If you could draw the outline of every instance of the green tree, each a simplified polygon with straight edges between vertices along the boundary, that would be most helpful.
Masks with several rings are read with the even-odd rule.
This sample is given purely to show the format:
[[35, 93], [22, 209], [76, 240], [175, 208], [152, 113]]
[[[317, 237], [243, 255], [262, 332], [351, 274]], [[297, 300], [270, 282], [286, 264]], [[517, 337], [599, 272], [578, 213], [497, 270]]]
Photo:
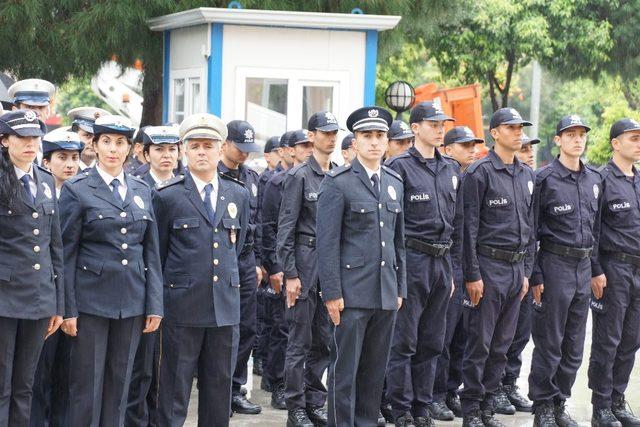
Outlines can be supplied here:
[[59, 88], [56, 98], [56, 105], [57, 109], [63, 116], [63, 123], [68, 126], [71, 122], [64, 113], [74, 108], [85, 106], [94, 106], [109, 111], [110, 107], [99, 98], [91, 89], [91, 83], [89, 78], [84, 79], [70, 78]]

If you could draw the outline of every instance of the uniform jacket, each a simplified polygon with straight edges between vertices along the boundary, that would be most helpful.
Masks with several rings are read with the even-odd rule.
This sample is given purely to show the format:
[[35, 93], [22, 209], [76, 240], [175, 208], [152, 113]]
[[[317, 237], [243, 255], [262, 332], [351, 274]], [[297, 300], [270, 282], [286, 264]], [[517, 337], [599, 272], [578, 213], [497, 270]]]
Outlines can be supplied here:
[[282, 271], [282, 267], [276, 253], [277, 243], [277, 235], [279, 214], [282, 198], [284, 183], [287, 177], [286, 170], [274, 174], [270, 180], [266, 183], [265, 188], [262, 209], [261, 230], [262, 228], [262, 262], [269, 275], [277, 274]]
[[58, 206], [55, 194], [54, 180], [50, 173], [34, 164], [33, 173], [37, 186], [36, 200], [34, 204], [20, 191], [20, 210], [14, 212], [8, 207], [0, 204], [0, 316], [4, 317], [24, 319], [39, 319], [64, 314], [64, 273], [62, 243]]
[[154, 200], [154, 208], [157, 213], [160, 255], [164, 276], [164, 286], [165, 322], [183, 326], [200, 327], [212, 327], [238, 324], [240, 319], [240, 283], [238, 267], [238, 258], [244, 246], [248, 226], [250, 209], [248, 192], [241, 184], [219, 176], [219, 183], [214, 222], [210, 221], [191, 173], [169, 180], [158, 186], [157, 196]]
[[342, 166], [328, 172], [321, 185], [317, 210], [317, 241], [318, 263], [324, 267], [318, 270], [323, 301], [344, 297], [345, 307], [355, 308], [397, 310], [397, 297], [406, 298], [407, 291], [406, 284], [403, 201], [404, 193], [402, 180], [398, 174], [385, 166], [381, 167], [380, 186], [380, 199], [376, 200], [368, 174], [357, 159], [349, 166]]
[[125, 201], [118, 200], [95, 168], [67, 180], [63, 185], [59, 202], [64, 246], [66, 317], [77, 317], [80, 312], [113, 319], [126, 318], [141, 315], [163, 315], [161, 270], [158, 249], [158, 235], [152, 203], [152, 191], [144, 181], [132, 175], [125, 175], [127, 190]]

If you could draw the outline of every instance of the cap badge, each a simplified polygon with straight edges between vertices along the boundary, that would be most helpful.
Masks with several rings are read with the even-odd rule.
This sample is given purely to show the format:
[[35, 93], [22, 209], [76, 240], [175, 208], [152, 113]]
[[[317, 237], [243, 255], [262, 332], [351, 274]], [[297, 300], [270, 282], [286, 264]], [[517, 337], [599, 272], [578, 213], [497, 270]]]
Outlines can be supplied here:
[[467, 137], [474, 138], [475, 136], [473, 132], [470, 128], [466, 127], [465, 126], [464, 131]]
[[238, 211], [237, 207], [235, 203], [231, 202], [232, 203], [229, 203], [227, 208], [228, 212], [232, 219], [235, 219], [237, 215]]
[[389, 195], [390, 196], [392, 200], [396, 200], [397, 196], [395, 188], [393, 186], [389, 185], [387, 190]]
[[576, 115], [572, 115], [568, 118], [570, 119], [570, 124], [582, 124], [582, 120], [580, 116]]
[[368, 115], [370, 118], [374, 118], [378, 117], [379, 113], [377, 109], [372, 109], [368, 111]]
[[634, 126], [639, 127], [640, 127], [640, 123], [639, 123], [634, 119], [630, 119], [630, 124], [631, 122]]
[[518, 111], [513, 108], [509, 108], [508, 110], [511, 115], [512, 115], [512, 119], [516, 119], [520, 120], [521, 118], [521, 117]]
[[332, 113], [328, 112], [325, 113], [325, 118], [327, 122], [327, 123], [331, 123], [333, 124], [337, 123], [337, 121], [335, 117]]
[[29, 122], [35, 121], [37, 117], [36, 113], [30, 110], [29, 110], [24, 113], [24, 119]]
[[400, 124], [400, 128], [405, 131], [406, 131], [410, 130], [409, 126], [404, 122], [401, 122]]
[[135, 196], [134, 197], [134, 202], [140, 209], [144, 209], [145, 206], [143, 201], [141, 197], [137, 195]]
[[254, 137], [254, 134], [252, 130], [250, 129], [246, 129], [244, 133], [245, 141], [246, 142], [252, 142]]

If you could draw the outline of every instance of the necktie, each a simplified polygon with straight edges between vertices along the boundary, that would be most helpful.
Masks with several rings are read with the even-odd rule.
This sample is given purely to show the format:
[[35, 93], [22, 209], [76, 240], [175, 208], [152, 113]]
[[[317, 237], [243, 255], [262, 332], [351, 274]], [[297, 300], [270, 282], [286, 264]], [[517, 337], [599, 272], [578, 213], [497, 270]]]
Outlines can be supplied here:
[[25, 191], [27, 198], [27, 200], [31, 201], [31, 203], [35, 203], [35, 198], [31, 191], [30, 185], [30, 176], [25, 174], [20, 179], [22, 182], [24, 191]]
[[120, 182], [118, 179], [114, 179], [111, 181], [112, 191], [115, 198], [118, 202], [122, 202], [122, 198], [119, 192]]
[[381, 198], [380, 197], [379, 180], [378, 174], [374, 173], [371, 177], [373, 191], [377, 199]]
[[211, 224], [214, 224], [215, 212], [213, 208], [211, 200], [211, 196], [213, 188], [213, 185], [210, 183], [205, 185], [204, 189], [205, 193], [204, 201], [205, 209], [206, 210], [210, 220]]

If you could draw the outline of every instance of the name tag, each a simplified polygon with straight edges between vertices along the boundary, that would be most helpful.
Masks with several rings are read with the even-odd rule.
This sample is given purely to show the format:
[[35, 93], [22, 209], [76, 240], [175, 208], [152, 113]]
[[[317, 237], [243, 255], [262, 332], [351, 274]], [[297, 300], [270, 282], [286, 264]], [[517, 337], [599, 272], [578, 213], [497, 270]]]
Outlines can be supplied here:
[[573, 211], [573, 206], [569, 204], [562, 204], [564, 205], [555, 206], [551, 207], [554, 214], [564, 214], [569, 213]]
[[431, 199], [428, 193], [418, 193], [410, 195], [410, 202], [421, 202], [430, 201]]
[[510, 199], [504, 196], [502, 197], [498, 197], [487, 199], [486, 203], [488, 207], [492, 208], [493, 207], [504, 207], [508, 206], [510, 203]]
[[631, 205], [630, 202], [626, 201], [617, 201], [619, 202], [614, 202], [609, 205], [611, 211], [616, 212], [627, 210], [631, 209]]

